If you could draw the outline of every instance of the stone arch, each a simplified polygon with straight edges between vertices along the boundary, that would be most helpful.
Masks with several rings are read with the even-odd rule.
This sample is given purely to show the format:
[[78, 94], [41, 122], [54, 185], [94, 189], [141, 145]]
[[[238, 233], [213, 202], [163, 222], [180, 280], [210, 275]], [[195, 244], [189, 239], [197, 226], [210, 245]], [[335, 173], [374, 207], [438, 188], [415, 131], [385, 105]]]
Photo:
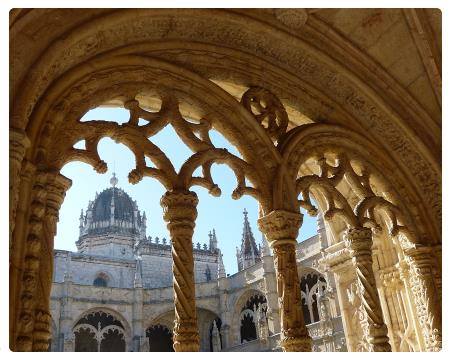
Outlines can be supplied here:
[[[213, 323], [211, 322], [220, 316], [213, 311], [209, 309], [202, 307], [197, 306], [198, 325], [199, 329], [200, 341], [200, 351], [210, 351], [210, 325]], [[157, 315], [145, 322], [144, 327], [147, 329], [153, 326], [157, 325], [161, 325], [165, 327], [171, 331], [173, 331], [175, 313], [172, 305], [172, 309], [166, 310], [161, 309]]]
[[[417, 237], [422, 238], [427, 234], [436, 234], [435, 219], [431, 219], [426, 210], [428, 203], [423, 199], [424, 192], [415, 184], [407, 182], [404, 174], [399, 166], [393, 159], [370, 140], [348, 129], [338, 126], [322, 124], [312, 124], [297, 128], [287, 135], [280, 149], [283, 154], [285, 166], [293, 167], [301, 171], [300, 167], [307, 159], [316, 157], [325, 151], [346, 153], [350, 158], [354, 158], [364, 162], [378, 184], [383, 186], [388, 200], [400, 208], [405, 220], [413, 230]], [[283, 175], [279, 175], [276, 186], [277, 197], [282, 198], [284, 184], [282, 179]], [[420, 241], [437, 241], [437, 239], [426, 238]], [[320, 196], [317, 197], [319, 205], [321, 205]], [[297, 177], [295, 170], [292, 174]]]
[[[437, 226], [439, 220], [431, 219], [428, 212], [430, 204], [425, 201], [423, 191], [416, 183], [409, 183], [405, 178], [401, 168], [390, 156], [368, 139], [350, 130], [332, 125], [314, 124], [296, 128], [287, 134], [280, 148], [287, 167], [296, 169], [290, 176], [295, 177], [296, 190], [303, 196], [298, 204], [312, 214], [318, 213], [310, 200], [310, 195], [315, 197], [326, 220], [330, 221], [338, 216], [345, 224], [347, 229], [344, 234], [338, 234], [334, 238], [339, 240], [344, 237], [346, 249], [351, 256], [356, 271], [355, 278], [359, 286], [357, 291], [350, 286], [353, 302], [355, 293], [361, 299], [362, 311], [353, 315], [353, 323], [358, 324], [358, 317], [367, 315], [368, 302], [372, 303], [371, 310], [377, 308], [372, 314], [378, 314], [369, 321], [382, 323], [389, 314], [386, 306], [382, 305], [384, 298], [381, 288], [377, 286], [371, 263], [376, 259], [373, 254], [373, 236], [382, 231], [388, 231], [392, 250], [397, 251], [397, 259], [410, 258], [408, 264], [403, 261], [398, 261], [398, 266], [413, 272], [420, 266], [417, 261], [425, 261], [427, 267], [436, 267], [436, 272], [428, 278], [429, 284], [427, 290], [422, 290], [430, 293], [428, 305], [423, 304], [415, 294], [410, 301], [414, 301], [417, 309], [433, 308], [432, 312], [424, 311], [423, 321], [432, 324], [422, 330], [424, 338], [433, 340], [428, 343], [440, 344], [441, 320], [440, 310], [441, 306], [440, 267], [440, 243]], [[364, 247], [367, 256], [363, 262], [359, 262], [354, 256]], [[353, 249], [351, 232], [357, 235], [360, 242]], [[366, 349], [367, 341], [363, 340], [355, 348], [362, 346]], [[303, 167], [309, 161], [315, 169]], [[385, 340], [389, 330], [384, 323]], [[286, 175], [280, 174], [278, 185], [282, 187], [281, 177]], [[434, 260], [430, 258], [431, 253], [437, 254]], [[436, 234], [436, 238], [431, 239], [429, 234]], [[279, 188], [278, 196], [284, 196]], [[316, 186], [316, 191], [311, 190]]]
[[173, 348], [172, 331], [166, 326], [158, 323], [151, 326], [146, 329], [146, 336], [149, 343], [149, 352], [170, 352], [174, 351]]
[[108, 272], [101, 270], [95, 273], [92, 284], [95, 286], [97, 286], [110, 287], [114, 285], [114, 281], [109, 272]]
[[[325, 277], [321, 273], [316, 270], [306, 268], [300, 275], [300, 288], [303, 314], [306, 325], [316, 322], [320, 320], [319, 309], [319, 294], [327, 285]], [[321, 288], [319, 290], [319, 280]]]
[[[131, 328], [128, 322], [124, 316], [118, 312], [112, 309], [104, 307], [94, 307], [84, 311], [76, 317], [73, 323], [72, 330], [74, 330], [77, 326], [77, 325], [82, 319], [90, 314], [103, 313], [114, 318], [122, 325], [123, 329], [123, 336], [125, 343], [125, 351], [128, 351], [128, 349], [132, 349], [132, 333]], [[109, 331], [110, 326], [107, 326], [102, 330]], [[111, 331], [117, 330], [117, 326], [113, 327], [115, 328], [111, 328]], [[95, 327], [89, 331], [96, 330]]]
[[246, 289], [239, 293], [236, 297], [233, 304], [232, 303], [233, 312], [231, 320], [230, 329], [230, 333], [233, 337], [230, 340], [232, 345], [236, 344], [236, 345], [241, 343], [240, 331], [241, 329], [241, 313], [245, 305], [251, 298], [256, 296], [261, 297], [265, 297], [264, 293], [259, 290], [255, 289]]
[[[105, 59], [111, 59], [109, 70], [114, 71], [114, 61], [124, 60], [124, 66], [131, 65], [131, 59], [139, 58], [137, 68], [144, 62], [142, 54], [130, 54], [131, 46], [149, 43], [155, 46], [150, 55], [161, 63], [168, 59], [185, 75], [195, 68], [198, 77], [220, 81], [231, 79], [232, 85], [264, 85], [278, 95], [277, 88], [283, 88], [283, 99], [295, 104], [314, 121], [348, 125], [354, 133], [367, 133], [366, 139], [358, 145], [365, 158], [377, 154], [377, 168], [383, 167], [385, 157], [390, 169], [397, 174], [389, 179], [395, 191], [400, 193], [396, 205], [404, 204], [403, 210], [409, 210], [409, 205], [422, 204], [413, 214], [404, 211], [410, 224], [417, 224], [421, 244], [440, 245], [440, 190], [439, 119], [432, 118], [391, 78], [374, 61], [370, 62], [332, 31], [323, 31], [323, 24], [299, 10], [303, 20], [292, 24], [274, 10], [267, 13], [232, 10], [205, 9], [201, 10], [179, 9], [176, 16], [169, 10], [143, 10], [93, 10], [73, 17], [78, 21], [71, 21], [71, 13], [67, 12], [58, 18], [36, 10], [17, 11], [19, 16], [13, 18], [11, 34], [13, 39], [12, 59], [18, 64], [13, 70], [11, 121], [14, 147], [12, 179], [20, 173], [25, 185], [12, 181], [11, 232], [16, 237], [11, 241], [13, 268], [24, 268], [39, 262], [40, 242], [50, 244], [60, 205], [70, 181], [58, 176], [59, 166], [49, 167], [45, 161], [48, 144], [35, 141], [39, 135], [48, 136], [65, 120], [84, 111], [82, 99], [75, 105], [62, 102], [48, 112], [54, 103], [48, 94], [58, 86], [63, 88], [80, 74], [80, 67], [95, 76], [101, 86], [105, 73], [93, 68]], [[273, 198], [268, 196], [263, 207], [266, 212], [278, 207], [296, 212], [293, 185], [284, 177], [297, 176], [297, 172], [280, 163], [278, 155], [270, 146], [266, 159], [273, 164], [259, 173], [263, 179], [267, 172], [269, 179], [276, 171], [281, 174], [278, 190], [285, 188]], [[212, 86], [208, 83], [203, 92], [237, 115], [241, 112]], [[31, 24], [44, 23], [43, 18], [50, 19], [44, 28], [47, 32], [36, 46], [16, 49], [14, 44], [26, 44], [39, 33]], [[22, 274], [12, 269], [12, 298], [19, 304]], [[47, 241], [42, 241], [36, 229], [42, 225], [42, 208], [48, 200], [48, 206]], [[20, 316], [23, 325], [12, 324], [11, 336], [14, 340], [20, 326], [30, 327], [28, 313]], [[75, 89], [75, 98], [97, 90], [86, 82]], [[27, 221], [29, 216], [36, 216], [38, 224], [28, 234]], [[267, 146], [270, 141], [255, 127], [256, 140]], [[331, 126], [325, 140], [342, 133], [342, 128]], [[20, 346], [29, 349], [32, 341], [27, 329]], [[200, 46], [187, 54], [182, 45], [198, 42]], [[265, 80], [261, 65], [271, 63], [269, 80]], [[306, 103], [315, 98], [310, 107], [294, 97], [300, 89]], [[113, 88], [106, 92], [105, 102], [121, 92]], [[260, 159], [262, 154], [257, 149], [248, 149], [248, 156]], [[41, 189], [47, 187], [47, 177], [51, 178], [49, 200]], [[241, 69], [250, 63], [249, 76], [243, 79]], [[235, 54], [244, 54], [252, 61], [243, 61]], [[13, 305], [11, 319], [20, 319]], [[224, 61], [242, 66], [223, 67]], [[26, 280], [33, 284], [34, 277], [28, 274]], [[19, 201], [21, 207], [16, 218], [16, 205]], [[320, 129], [328, 125], [322, 124], [311, 128]], [[295, 79], [284, 84], [286, 76]], [[38, 279], [45, 284], [52, 281]], [[151, 73], [150, 66], [143, 71]], [[100, 171], [103, 165], [95, 163]], [[171, 41], [173, 46], [163, 47]], [[85, 101], [88, 107], [95, 104]], [[358, 141], [351, 146], [354, 151]], [[24, 149], [28, 146], [23, 162]], [[61, 98], [64, 90], [55, 98]], [[56, 117], [56, 124], [50, 121]], [[269, 149], [263, 145], [263, 152]]]

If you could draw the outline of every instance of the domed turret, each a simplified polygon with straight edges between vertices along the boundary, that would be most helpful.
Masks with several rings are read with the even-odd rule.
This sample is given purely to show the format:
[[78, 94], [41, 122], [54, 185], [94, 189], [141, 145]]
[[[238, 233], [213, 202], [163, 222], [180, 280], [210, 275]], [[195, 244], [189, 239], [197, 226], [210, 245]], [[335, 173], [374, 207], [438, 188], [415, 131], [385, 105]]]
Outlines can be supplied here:
[[[94, 247], [106, 244], [104, 239], [110, 239], [110, 243], [115, 236], [120, 236], [125, 242], [127, 238], [132, 250], [135, 240], [141, 239], [145, 239], [146, 224], [146, 218], [142, 218], [136, 202], [122, 189], [117, 188], [118, 180], [113, 172], [113, 176], [110, 181], [112, 187], [104, 190], [99, 194], [96, 194], [94, 201], [90, 201], [85, 216], [80, 218], [80, 237], [77, 245], [80, 251], [85, 250], [91, 252]], [[129, 249], [123, 248], [120, 253], [129, 253]]]

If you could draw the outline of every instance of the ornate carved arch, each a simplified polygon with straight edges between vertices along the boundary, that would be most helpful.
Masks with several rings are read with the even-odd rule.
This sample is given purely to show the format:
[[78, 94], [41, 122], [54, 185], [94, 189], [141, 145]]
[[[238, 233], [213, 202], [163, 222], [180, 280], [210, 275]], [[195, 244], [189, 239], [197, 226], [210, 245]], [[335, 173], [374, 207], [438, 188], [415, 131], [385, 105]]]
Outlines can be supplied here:
[[[430, 205], [423, 200], [423, 189], [418, 189], [416, 184], [406, 181], [406, 176], [394, 161], [370, 140], [348, 129], [332, 125], [318, 124], [312, 124], [299, 127], [288, 133], [280, 146], [280, 150], [283, 155], [284, 166], [292, 171], [287, 176], [297, 179], [297, 172], [301, 170], [301, 166], [309, 160], [322, 161], [325, 153], [344, 154], [349, 161], [356, 160], [363, 164], [372, 179], [383, 187], [382, 191], [384, 199], [395, 206], [403, 216], [403, 220], [412, 229], [417, 241], [428, 243], [439, 242], [440, 235], [430, 238], [427, 234], [440, 234], [436, 231], [438, 227], [436, 219], [431, 219], [427, 210]], [[277, 196], [282, 197], [283, 185], [280, 175], [276, 185]], [[341, 171], [333, 181], [337, 182], [344, 175]], [[364, 212], [366, 204], [360, 204], [360, 212]], [[346, 199], [340, 198], [341, 206], [345, 205]], [[364, 194], [357, 193], [360, 197]], [[357, 189], [351, 186], [355, 192]]]

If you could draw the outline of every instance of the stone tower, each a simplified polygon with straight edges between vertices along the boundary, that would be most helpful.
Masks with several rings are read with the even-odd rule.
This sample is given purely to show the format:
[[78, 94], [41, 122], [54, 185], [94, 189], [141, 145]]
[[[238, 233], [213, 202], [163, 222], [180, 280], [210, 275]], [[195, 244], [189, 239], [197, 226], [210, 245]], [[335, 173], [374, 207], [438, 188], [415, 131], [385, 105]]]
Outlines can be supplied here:
[[248, 219], [248, 212], [244, 208], [244, 220], [242, 237], [241, 244], [241, 248], [236, 248], [236, 253], [238, 265], [238, 271], [243, 270], [261, 261], [260, 254], [260, 250], [257, 245], [250, 226]]
[[118, 181], [114, 172], [110, 182], [112, 186], [96, 195], [94, 201], [89, 201], [87, 209], [84, 215], [82, 210], [80, 217], [80, 232], [79, 239], [76, 243], [79, 252], [89, 254], [107, 254], [113, 257], [120, 257], [129, 258], [133, 256], [133, 248], [138, 240], [146, 239], [146, 218], [145, 213], [142, 217], [137, 205], [124, 190], [117, 187]]

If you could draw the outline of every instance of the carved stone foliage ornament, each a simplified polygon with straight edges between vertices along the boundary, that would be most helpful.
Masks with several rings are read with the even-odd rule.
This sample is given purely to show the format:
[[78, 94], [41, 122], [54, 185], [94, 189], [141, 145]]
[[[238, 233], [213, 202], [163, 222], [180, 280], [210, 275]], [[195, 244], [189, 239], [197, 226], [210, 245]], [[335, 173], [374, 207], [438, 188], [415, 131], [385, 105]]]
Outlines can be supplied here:
[[286, 132], [289, 119], [284, 106], [278, 98], [268, 90], [260, 87], [251, 87], [242, 95], [241, 102], [245, 108], [253, 114], [258, 123], [263, 124], [265, 121], [265, 129], [273, 141], [279, 140]]

